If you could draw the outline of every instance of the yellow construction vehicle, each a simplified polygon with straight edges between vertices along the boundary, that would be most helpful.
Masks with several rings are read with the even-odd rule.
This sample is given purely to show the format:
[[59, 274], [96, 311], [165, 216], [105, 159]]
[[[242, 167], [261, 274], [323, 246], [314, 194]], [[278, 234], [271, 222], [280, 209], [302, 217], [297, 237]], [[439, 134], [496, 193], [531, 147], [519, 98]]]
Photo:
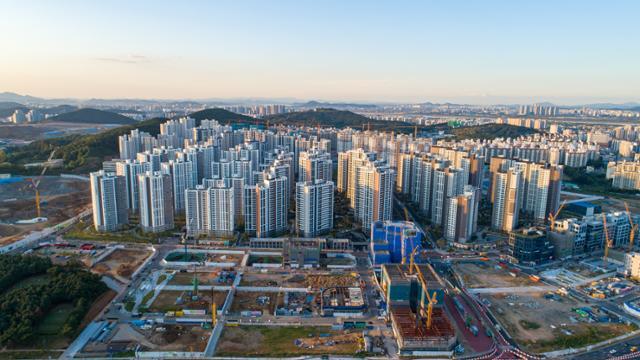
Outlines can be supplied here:
[[638, 229], [638, 224], [634, 224], [631, 214], [629, 210], [628, 204], [624, 201], [625, 208], [631, 228], [630, 230], [629, 247], [629, 251], [633, 251], [633, 242], [634, 244], [635, 235]]
[[566, 201], [563, 201], [555, 213], [556, 214], [550, 213], [548, 218], [550, 223], [550, 228], [552, 232], [555, 228], [555, 223], [556, 219], [564, 207], [566, 203]]

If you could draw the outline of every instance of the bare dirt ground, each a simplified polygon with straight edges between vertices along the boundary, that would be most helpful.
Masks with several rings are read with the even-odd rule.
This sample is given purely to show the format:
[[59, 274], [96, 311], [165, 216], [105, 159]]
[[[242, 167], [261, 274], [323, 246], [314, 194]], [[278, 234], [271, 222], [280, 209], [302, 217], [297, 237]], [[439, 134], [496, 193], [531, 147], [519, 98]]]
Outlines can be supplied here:
[[201, 352], [205, 350], [208, 340], [211, 335], [211, 330], [202, 328], [201, 326], [193, 325], [161, 325], [165, 330], [161, 332], [157, 331], [158, 327], [148, 332], [148, 339], [157, 346], [155, 350], [162, 351], [178, 351]]
[[611, 197], [604, 199], [591, 202], [595, 204], [601, 206], [603, 211], [604, 212], [625, 211], [624, 201], [626, 201], [628, 205], [631, 212], [635, 214], [640, 213], [640, 197], [629, 197], [622, 199], [614, 198]]
[[517, 277], [512, 277], [507, 270], [500, 268], [498, 271], [495, 267], [497, 263], [489, 262], [463, 263], [454, 265], [454, 269], [461, 277], [467, 287], [472, 288], [485, 288], [508, 287], [515, 287], [532, 285], [536, 284], [526, 276], [518, 274]]
[[239, 286], [248, 286], [263, 287], [267, 286], [296, 287], [305, 287], [305, 276], [297, 274], [290, 275], [288, 274], [266, 273], [268, 274], [260, 273], [244, 273]]
[[[193, 272], [176, 272], [173, 276], [167, 285], [193, 285], [194, 274]], [[200, 272], [200, 270], [197, 274], [198, 280], [200, 285], [227, 285], [225, 284], [218, 284], [216, 281], [221, 270], [213, 270], [215, 271]]]
[[361, 332], [354, 332], [334, 331], [326, 327], [296, 327], [274, 326], [240, 326], [238, 327], [226, 327], [223, 331], [215, 354], [219, 356], [233, 356], [280, 357], [297, 356], [307, 354], [338, 354], [353, 355], [361, 348], [362, 338]]
[[26, 178], [19, 182], [4, 184], [0, 184], [0, 244], [9, 243], [16, 240], [23, 234], [57, 224], [76, 215], [86, 208], [90, 202], [89, 182], [62, 178], [55, 176], [50, 177], [44, 176], [39, 186], [40, 191], [42, 216], [47, 217], [48, 221], [40, 223], [19, 225], [15, 221], [31, 219], [36, 217], [35, 193], [30, 182]]
[[[161, 291], [149, 308], [150, 311], [155, 312], [161, 312], [174, 311], [184, 309], [194, 309], [211, 310], [211, 304], [215, 302], [218, 308], [222, 308], [227, 296], [227, 291], [216, 291], [200, 290], [198, 295], [198, 300], [191, 300], [187, 291]], [[181, 300], [177, 301], [179, 297]]]
[[129, 280], [132, 274], [144, 261], [147, 257], [151, 255], [151, 252], [145, 250], [131, 249], [116, 249], [103, 260], [93, 266], [93, 270], [98, 273], [111, 276], [115, 278], [121, 277]]
[[[589, 323], [583, 319], [572, 309], [589, 306], [590, 305], [567, 297], [552, 300], [544, 298], [544, 293], [530, 293], [528, 294], [507, 294], [481, 295], [491, 303], [490, 309], [513, 338], [520, 344], [533, 351], [543, 351], [556, 350], [555, 346], [562, 348], [564, 339], [569, 344], [572, 337], [576, 338], [594, 331], [593, 338], [599, 332], [601, 337], [609, 334], [613, 337], [624, 329], [624, 325], [612, 323]], [[573, 335], [567, 335], [566, 331]]]
[[307, 275], [305, 278], [306, 286], [310, 286], [311, 288], [316, 289], [326, 288], [338, 286], [357, 286], [358, 282], [357, 278], [349, 274], [350, 275]]
[[[279, 293], [266, 293], [256, 292], [236, 291], [230, 310], [233, 313], [239, 313], [242, 311], [261, 311], [265, 314], [273, 315], [279, 302], [282, 303], [283, 299], [283, 294]], [[259, 303], [258, 298], [265, 297], [269, 299], [267, 303], [266, 300], [263, 304]], [[262, 298], [264, 302], [266, 298]]]

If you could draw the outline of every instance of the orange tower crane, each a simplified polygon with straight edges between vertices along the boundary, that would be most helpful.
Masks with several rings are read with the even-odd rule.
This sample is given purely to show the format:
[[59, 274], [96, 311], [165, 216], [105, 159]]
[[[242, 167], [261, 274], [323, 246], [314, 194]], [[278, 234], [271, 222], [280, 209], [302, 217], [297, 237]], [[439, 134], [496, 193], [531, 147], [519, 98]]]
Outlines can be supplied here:
[[37, 179], [30, 178], [30, 180], [35, 192], [36, 210], [37, 217], [40, 218], [41, 216], [41, 205], [39, 189], [38, 188], [42, 179], [48, 168], [51, 160], [52, 160], [56, 150], [55, 148], [50, 154], [47, 160], [44, 164], [41, 172]]
[[606, 219], [606, 214], [603, 214], [603, 229], [605, 237], [605, 244], [604, 251], [603, 264], [606, 272], [607, 264], [607, 260], [609, 247], [612, 245], [610, 241], [609, 236]]
[[566, 203], [566, 201], [563, 201], [555, 213], [556, 214], [550, 213], [548, 218], [550, 223], [550, 228], [552, 231], [555, 230], [555, 223], [556, 219], [564, 207]]
[[634, 224], [631, 214], [629, 210], [628, 203], [624, 202], [625, 207], [631, 228], [630, 230], [629, 247], [629, 251], [632, 251], [636, 232], [637, 232], [638, 228], [638, 224]]
[[425, 295], [421, 298], [421, 302], [419, 312], [417, 318], [425, 318], [425, 298], [427, 299], [426, 310], [426, 328], [431, 330], [432, 322], [433, 305], [437, 304], [437, 300], [435, 291], [430, 295], [427, 286], [426, 281], [419, 267], [415, 264], [414, 264], [417, 274], [419, 280], [422, 286], [422, 289]]

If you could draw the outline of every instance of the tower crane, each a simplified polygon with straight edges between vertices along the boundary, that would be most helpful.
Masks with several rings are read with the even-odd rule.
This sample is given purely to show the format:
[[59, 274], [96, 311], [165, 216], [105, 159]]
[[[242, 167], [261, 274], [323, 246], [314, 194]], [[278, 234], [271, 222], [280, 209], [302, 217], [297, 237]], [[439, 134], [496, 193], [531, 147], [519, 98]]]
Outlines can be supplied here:
[[29, 178], [30, 181], [35, 192], [36, 210], [37, 218], [41, 218], [41, 206], [39, 189], [38, 188], [43, 177], [44, 176], [55, 153], [56, 149], [53, 149], [49, 156], [47, 160], [44, 164], [41, 172], [37, 179]]
[[550, 227], [551, 231], [555, 230], [555, 223], [556, 219], [566, 204], [566, 201], [563, 201], [555, 213], [556, 214], [550, 213], [548, 218], [550, 223]]
[[211, 313], [212, 319], [212, 327], [213, 329], [216, 325], [217, 321], [217, 305], [214, 301], [211, 306], [212, 308], [212, 315]]
[[606, 214], [603, 214], [603, 229], [605, 237], [605, 242], [603, 264], [606, 272], [607, 265], [607, 261], [609, 246], [610, 248], [611, 244], [609, 237], [606, 219]]
[[413, 273], [413, 269], [415, 262], [415, 255], [419, 247], [417, 246], [415, 246], [415, 247], [411, 253], [410, 256], [409, 274], [412, 275]]
[[425, 298], [427, 299], [426, 310], [426, 328], [431, 329], [432, 324], [432, 320], [433, 306], [437, 303], [436, 294], [435, 290], [431, 295], [427, 287], [426, 282], [421, 271], [419, 267], [414, 263], [418, 278], [421, 284], [423, 291], [425, 295], [421, 299], [420, 308], [416, 317], [419, 319], [425, 317]]
[[633, 251], [633, 245], [635, 237], [635, 235], [638, 229], [638, 224], [634, 224], [627, 202], [624, 202], [625, 207], [631, 228], [630, 230], [629, 245], [629, 251]]

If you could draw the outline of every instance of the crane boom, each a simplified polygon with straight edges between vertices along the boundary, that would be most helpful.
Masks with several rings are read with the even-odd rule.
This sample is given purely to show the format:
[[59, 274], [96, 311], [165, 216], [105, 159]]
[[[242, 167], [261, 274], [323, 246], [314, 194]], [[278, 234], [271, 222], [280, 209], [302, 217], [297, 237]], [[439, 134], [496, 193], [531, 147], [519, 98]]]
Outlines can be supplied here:
[[552, 231], [555, 230], [555, 221], [557, 217], [560, 213], [561, 211], [564, 207], [566, 203], [566, 201], [563, 201], [555, 213], [556, 214], [551, 213], [549, 214], [550, 228]]
[[624, 202], [625, 209], [627, 213], [628, 219], [631, 227], [630, 231], [629, 242], [629, 251], [632, 251], [636, 232], [637, 232], [638, 228], [638, 224], [634, 224], [627, 202]]
[[414, 263], [414, 267], [416, 268], [417, 275], [422, 287], [424, 295], [421, 299], [421, 305], [419, 313], [420, 316], [424, 316], [425, 296], [428, 302], [427, 304], [426, 325], [427, 329], [430, 329], [432, 325], [432, 319], [433, 307], [437, 302], [436, 293], [430, 294], [426, 284], [426, 281], [419, 267]]
[[606, 218], [606, 214], [603, 214], [603, 229], [605, 237], [604, 252], [603, 264], [606, 271], [607, 265], [607, 263], [608, 251], [611, 244], [610, 243], [607, 225]]

